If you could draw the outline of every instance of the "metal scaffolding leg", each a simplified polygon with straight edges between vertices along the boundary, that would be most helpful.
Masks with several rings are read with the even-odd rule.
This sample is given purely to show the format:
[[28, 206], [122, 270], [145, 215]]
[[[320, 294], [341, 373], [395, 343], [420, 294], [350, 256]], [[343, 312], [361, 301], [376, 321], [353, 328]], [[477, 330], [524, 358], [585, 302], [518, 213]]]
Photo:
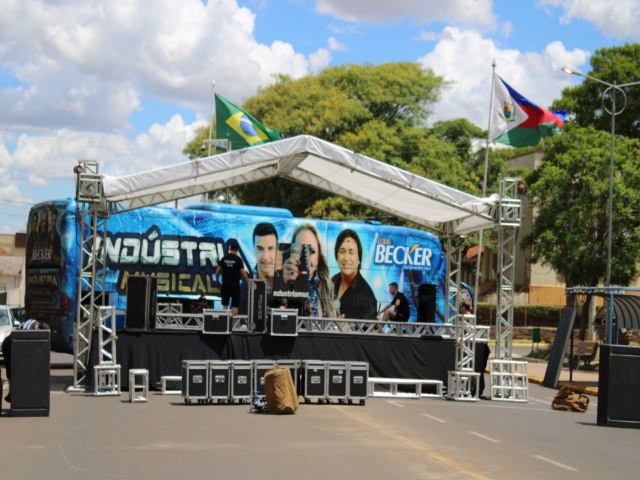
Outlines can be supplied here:
[[498, 279], [497, 302], [496, 339], [495, 358], [511, 360], [512, 356], [513, 318], [514, 296], [516, 240], [521, 216], [521, 202], [516, 198], [519, 179], [515, 178], [504, 178], [500, 185], [500, 199], [498, 207], [499, 240], [498, 251]]
[[99, 317], [97, 308], [107, 302], [104, 295], [98, 296], [97, 292], [106, 292], [106, 256], [104, 250], [106, 242], [106, 224], [108, 216], [102, 190], [101, 178], [98, 173], [98, 164], [94, 161], [80, 161], [75, 169], [77, 177], [76, 198], [78, 205], [78, 210], [80, 230], [80, 253], [79, 264], [81, 269], [78, 281], [78, 302], [76, 308], [76, 322], [74, 328], [74, 381], [71, 390], [86, 390], [92, 333]]
[[477, 401], [479, 393], [479, 378], [480, 374], [475, 372], [476, 317], [473, 315], [457, 315], [455, 320], [456, 332], [456, 371], [448, 371], [447, 399], [469, 401]]
[[461, 277], [462, 252], [461, 248], [462, 242], [462, 238], [458, 236], [448, 235], [446, 241], [447, 265], [448, 292], [447, 296], [446, 323], [453, 322], [459, 310], [459, 306], [460, 302], [458, 294]]

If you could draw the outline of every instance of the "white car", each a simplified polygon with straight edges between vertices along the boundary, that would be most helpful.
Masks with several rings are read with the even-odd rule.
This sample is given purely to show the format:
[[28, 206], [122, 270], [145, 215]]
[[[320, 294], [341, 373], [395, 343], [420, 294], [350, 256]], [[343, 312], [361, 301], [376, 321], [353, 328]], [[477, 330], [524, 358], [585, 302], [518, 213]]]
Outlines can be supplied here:
[[12, 313], [11, 307], [4, 305], [0, 305], [0, 355], [1, 353], [1, 346], [2, 342], [11, 332], [14, 327], [18, 324]]

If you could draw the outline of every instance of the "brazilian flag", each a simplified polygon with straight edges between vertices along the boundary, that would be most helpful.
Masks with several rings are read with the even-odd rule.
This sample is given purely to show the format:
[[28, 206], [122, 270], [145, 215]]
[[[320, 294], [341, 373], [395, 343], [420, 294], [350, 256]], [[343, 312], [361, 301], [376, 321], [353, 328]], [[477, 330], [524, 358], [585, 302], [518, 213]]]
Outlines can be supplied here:
[[279, 131], [267, 128], [260, 122], [248, 113], [236, 105], [220, 95], [215, 94], [216, 117], [216, 139], [228, 139], [231, 143], [231, 150], [239, 149], [265, 143], [280, 139]]

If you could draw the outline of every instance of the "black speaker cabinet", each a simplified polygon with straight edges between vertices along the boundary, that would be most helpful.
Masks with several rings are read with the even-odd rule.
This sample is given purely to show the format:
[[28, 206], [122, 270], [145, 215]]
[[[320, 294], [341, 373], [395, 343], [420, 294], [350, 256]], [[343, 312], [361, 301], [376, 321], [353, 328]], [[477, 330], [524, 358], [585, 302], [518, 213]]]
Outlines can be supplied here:
[[418, 288], [418, 298], [417, 321], [423, 323], [431, 323], [435, 322], [436, 300], [436, 286], [432, 284], [420, 284]]
[[155, 316], [156, 294], [155, 289], [156, 279], [143, 275], [130, 275], [127, 281], [125, 329], [132, 331], [141, 331], [146, 330], [153, 324], [151, 328], [155, 328]]
[[50, 404], [50, 342], [49, 331], [43, 330], [16, 330], [11, 335], [11, 406], [10, 415], [15, 416], [49, 416]]
[[597, 422], [600, 425], [618, 427], [640, 428], [640, 375], [640, 347], [602, 344], [601, 348], [599, 370]]
[[227, 334], [231, 333], [231, 326], [232, 316], [230, 310], [223, 310], [203, 309], [203, 334]]
[[265, 281], [252, 279], [249, 282], [248, 308], [249, 322], [249, 329], [254, 332], [262, 333], [266, 333], [267, 303], [267, 286]]
[[294, 309], [279, 309], [271, 309], [271, 322], [270, 334], [274, 336], [298, 336], [297, 327], [297, 321], [298, 311]]

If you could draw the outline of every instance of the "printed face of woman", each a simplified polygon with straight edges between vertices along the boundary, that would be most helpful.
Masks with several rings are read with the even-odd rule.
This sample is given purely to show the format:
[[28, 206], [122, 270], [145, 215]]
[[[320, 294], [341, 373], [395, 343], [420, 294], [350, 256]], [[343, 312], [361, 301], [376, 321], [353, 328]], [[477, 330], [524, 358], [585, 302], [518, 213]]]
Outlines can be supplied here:
[[318, 242], [314, 234], [311, 230], [304, 229], [297, 234], [295, 243], [302, 249], [302, 245], [307, 244], [311, 246], [311, 249], [308, 256], [308, 260], [310, 272], [309, 272], [312, 277], [315, 273], [318, 264], [319, 258], [319, 249]]
[[350, 237], [346, 237], [343, 241], [338, 250], [337, 259], [342, 275], [349, 278], [353, 277], [357, 274], [360, 261], [357, 245], [354, 239]]

